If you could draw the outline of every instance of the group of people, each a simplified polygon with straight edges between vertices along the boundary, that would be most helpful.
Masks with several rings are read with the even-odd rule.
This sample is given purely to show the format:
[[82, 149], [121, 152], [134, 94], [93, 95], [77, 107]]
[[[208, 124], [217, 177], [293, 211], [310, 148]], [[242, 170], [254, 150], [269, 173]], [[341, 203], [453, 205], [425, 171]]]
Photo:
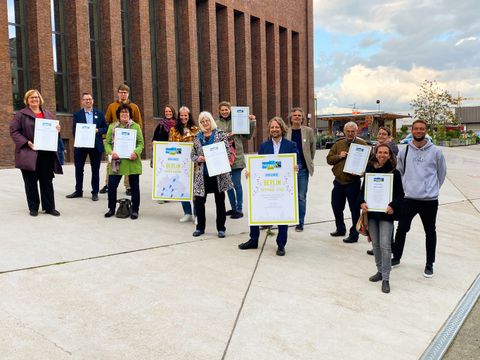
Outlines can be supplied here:
[[[426, 139], [427, 125], [424, 120], [418, 119], [412, 123], [413, 140], [398, 152], [398, 147], [391, 140], [388, 128], [380, 128], [378, 135], [378, 143], [374, 146], [370, 160], [364, 173], [374, 173], [393, 174], [393, 189], [392, 200], [383, 212], [370, 211], [365, 200], [365, 181], [361, 186], [361, 176], [345, 173], [344, 169], [349, 148], [352, 143], [365, 144], [363, 140], [356, 137], [358, 126], [353, 122], [348, 122], [344, 127], [345, 138], [335, 143], [327, 154], [327, 163], [332, 166], [332, 171], [335, 176], [331, 198], [336, 227], [331, 236], [346, 236], [346, 229], [343, 214], [347, 200], [350, 208], [352, 223], [348, 236], [342, 240], [346, 243], [354, 243], [358, 241], [359, 235], [356, 226], [361, 212], [367, 212], [368, 224], [368, 235], [372, 242], [377, 272], [368, 279], [373, 282], [382, 281], [382, 292], [390, 293], [390, 273], [392, 266], [398, 266], [403, 253], [406, 235], [410, 229], [413, 218], [419, 213], [426, 235], [426, 261], [423, 275], [428, 278], [434, 276], [433, 265], [435, 261], [436, 243], [436, 220], [439, 191], [446, 177], [446, 163], [442, 152], [432, 143]], [[394, 220], [398, 220], [398, 226], [394, 237]]]
[[[360, 177], [343, 171], [351, 143], [366, 145], [357, 135], [358, 128], [355, 122], [348, 122], [343, 128], [344, 138], [336, 142], [327, 154], [327, 163], [332, 166], [334, 177], [331, 201], [336, 227], [331, 236], [345, 236], [347, 232], [343, 214], [347, 200], [351, 213], [352, 225], [343, 243], [356, 243], [359, 237], [356, 227], [361, 211], [368, 214], [368, 229], [373, 248], [367, 252], [374, 254], [377, 271], [369, 281], [382, 281], [382, 292], [389, 293], [390, 268], [400, 263], [407, 233], [415, 216], [419, 214], [425, 230], [427, 256], [424, 275], [431, 278], [435, 260], [436, 238], [435, 228], [439, 190], [446, 176], [446, 163], [441, 151], [425, 138], [427, 126], [423, 120], [416, 119], [412, 126], [413, 141], [400, 151], [391, 138], [390, 129], [382, 127], [378, 130], [377, 140], [365, 173], [392, 173], [394, 177], [392, 201], [383, 212], [369, 211]], [[155, 130], [152, 141], [193, 142], [191, 158], [194, 164], [193, 195], [193, 210], [190, 201], [182, 202], [183, 214], [179, 222], [197, 221], [192, 236], [197, 237], [205, 233], [206, 225], [205, 205], [208, 193], [213, 193], [215, 199], [217, 236], [223, 238], [226, 234], [226, 218], [237, 219], [243, 217], [243, 192], [240, 175], [246, 166], [243, 141], [251, 138], [256, 128], [256, 117], [250, 114], [250, 133], [246, 135], [232, 133], [231, 103], [221, 101], [217, 120], [207, 111], [200, 112], [196, 123], [189, 108], [183, 105], [177, 113], [173, 106], [166, 104], [163, 116]], [[131, 195], [132, 204], [130, 218], [134, 220], [139, 217], [140, 197], [139, 177], [142, 173], [141, 155], [144, 148], [141, 113], [137, 105], [129, 100], [129, 87], [123, 84], [118, 87], [117, 100], [108, 106], [106, 116], [94, 106], [92, 94], [84, 92], [81, 99], [82, 108], [73, 115], [73, 135], [77, 124], [96, 124], [95, 144], [93, 148], [74, 147], [75, 191], [65, 197], [69, 199], [83, 197], [84, 166], [89, 156], [92, 175], [91, 182], [91, 200], [98, 201], [98, 193], [108, 193], [108, 210], [105, 214], [106, 218], [114, 216], [117, 205], [117, 189], [123, 175], [127, 195]], [[62, 174], [62, 169], [58, 153], [34, 149], [35, 118], [54, 118], [43, 106], [43, 98], [38, 90], [28, 90], [24, 97], [25, 108], [16, 113], [10, 127], [11, 136], [15, 144], [15, 165], [22, 173], [30, 216], [37, 216], [40, 205], [47, 214], [59, 216], [59, 211], [55, 207], [53, 184], [54, 174]], [[313, 129], [304, 125], [305, 117], [302, 108], [295, 107], [289, 112], [288, 125], [278, 116], [268, 122], [269, 139], [260, 145], [258, 154], [297, 153], [295, 169], [297, 174], [299, 222], [294, 231], [303, 232], [306, 212], [309, 177], [313, 175], [316, 141]], [[210, 177], [202, 147], [214, 143], [223, 143], [231, 164], [231, 172]], [[136, 145], [129, 158], [121, 158], [114, 150], [116, 128], [136, 129]], [[288, 234], [288, 225], [280, 225], [278, 229], [276, 254], [284, 257]], [[250, 226], [250, 240], [239, 245], [239, 250], [257, 249], [260, 230], [259, 226]], [[100, 189], [99, 169], [104, 151], [107, 157], [107, 179], [104, 187]], [[225, 205], [225, 191], [231, 207], [227, 212]], [[394, 237], [394, 220], [400, 221]], [[41, 186], [39, 195], [37, 182]]]

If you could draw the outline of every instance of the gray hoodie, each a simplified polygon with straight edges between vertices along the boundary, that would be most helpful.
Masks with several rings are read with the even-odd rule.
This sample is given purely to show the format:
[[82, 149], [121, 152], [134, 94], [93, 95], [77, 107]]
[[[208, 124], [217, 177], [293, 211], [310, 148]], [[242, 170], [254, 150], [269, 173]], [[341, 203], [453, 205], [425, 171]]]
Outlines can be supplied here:
[[[421, 148], [417, 148], [411, 141], [406, 147], [400, 150], [397, 159], [397, 168], [402, 176], [402, 182], [405, 194], [405, 198], [420, 200], [434, 200], [438, 199], [439, 191], [446, 177], [446, 162], [441, 150], [432, 143], [428, 142]], [[405, 155], [407, 147], [409, 148], [405, 167]]]

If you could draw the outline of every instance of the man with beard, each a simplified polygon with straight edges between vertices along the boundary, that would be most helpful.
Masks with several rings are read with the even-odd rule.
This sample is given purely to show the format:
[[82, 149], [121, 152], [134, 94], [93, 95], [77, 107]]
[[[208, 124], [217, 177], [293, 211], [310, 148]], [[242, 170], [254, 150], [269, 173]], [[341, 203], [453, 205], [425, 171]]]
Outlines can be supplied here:
[[446, 164], [445, 159], [440, 149], [425, 139], [427, 128], [425, 120], [418, 119], [412, 123], [412, 132], [413, 140], [398, 153], [397, 168], [402, 176], [402, 183], [404, 188], [405, 198], [393, 246], [392, 266], [399, 265], [403, 252], [406, 235], [409, 230], [414, 217], [419, 213], [426, 236], [426, 264], [424, 272], [424, 276], [428, 278], [433, 277], [433, 264], [435, 260], [435, 255], [437, 238], [436, 233], [436, 218], [438, 207], [438, 200], [439, 190], [446, 178]]

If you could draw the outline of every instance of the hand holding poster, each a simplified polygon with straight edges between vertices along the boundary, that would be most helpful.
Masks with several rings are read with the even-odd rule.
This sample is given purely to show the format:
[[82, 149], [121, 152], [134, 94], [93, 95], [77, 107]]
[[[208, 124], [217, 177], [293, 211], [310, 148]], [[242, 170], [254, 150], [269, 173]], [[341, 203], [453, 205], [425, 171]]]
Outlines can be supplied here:
[[74, 147], [81, 148], [94, 148], [95, 142], [96, 128], [96, 124], [78, 123], [76, 125]]
[[231, 109], [232, 133], [237, 134], [250, 134], [249, 107], [232, 106]]
[[276, 155], [260, 155], [248, 156], [247, 165], [247, 169], [249, 172], [248, 184], [249, 196], [249, 225], [279, 225], [298, 224], [299, 217], [298, 210], [297, 185], [297, 175], [295, 171], [296, 159], [296, 154], [280, 154]]
[[184, 142], [153, 142], [153, 182], [152, 199], [157, 200], [182, 201], [190, 201], [192, 198], [193, 176], [193, 163], [190, 158], [192, 147], [192, 143]]
[[371, 148], [370, 146], [363, 145], [351, 143], [348, 153], [343, 172], [350, 173], [356, 175], [362, 175], [365, 171], [370, 154]]
[[57, 127], [59, 124], [59, 120], [35, 118], [34, 139], [34, 150], [57, 151], [58, 143], [58, 132]]
[[121, 159], [123, 158], [128, 159], [134, 151], [136, 146], [136, 134], [137, 130], [133, 129], [129, 129], [117, 127], [115, 128], [114, 147], [113, 151], [117, 153]]

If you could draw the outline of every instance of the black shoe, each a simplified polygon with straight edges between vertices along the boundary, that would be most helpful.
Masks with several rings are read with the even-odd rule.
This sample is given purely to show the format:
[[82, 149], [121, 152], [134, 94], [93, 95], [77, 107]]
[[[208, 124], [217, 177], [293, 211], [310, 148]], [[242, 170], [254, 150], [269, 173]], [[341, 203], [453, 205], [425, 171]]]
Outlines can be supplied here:
[[296, 226], [295, 229], [296, 232], [303, 232], [304, 228], [303, 230], [303, 225], [300, 225], [300, 224]]
[[92, 194], [92, 198], [91, 196], [92, 201], [98, 201], [99, 199], [98, 194]]
[[369, 255], [374, 255], [374, 253], [372, 249], [368, 250], [365, 252]]
[[104, 214], [104, 217], [107, 218], [111, 217], [115, 214], [115, 210], [110, 209], [107, 213]]
[[51, 214], [50, 215], [58, 217], [59, 215], [60, 217], [60, 212], [55, 209], [50, 210], [44, 212], [47, 214]]
[[381, 288], [383, 293], [390, 293], [390, 288], [389, 281], [387, 280], [383, 280], [382, 283], [382, 288]]
[[281, 248], [279, 247], [276, 252], [276, 255], [279, 256], [285, 256], [285, 252], [286, 253], [284, 248]]
[[243, 217], [243, 213], [239, 211], [235, 211], [235, 213], [234, 211], [230, 217], [232, 219], [238, 219]]
[[192, 234], [193, 237], [197, 237], [205, 233], [203, 232], [205, 231], [199, 230], [195, 230]]
[[34, 217], [38, 216], [38, 210], [30, 210], [29, 212], [30, 216]]
[[226, 211], [226, 216], [230, 216], [233, 215], [234, 211], [234, 210], [231, 209], [231, 210]]
[[126, 189], [126, 194], [127, 196], [131, 196], [131, 189]]
[[242, 250], [253, 249], [257, 249], [258, 247], [258, 242], [254, 242], [254, 241], [250, 239], [250, 240], [244, 243], [239, 244], [238, 247], [238, 248]]
[[382, 274], [379, 272], [377, 272], [377, 273], [370, 277], [369, 276], [369, 281], [373, 282], [377, 282], [382, 280]]
[[398, 259], [392, 258], [391, 262], [391, 266], [394, 267], [398, 266], [400, 263], [400, 259]]
[[345, 236], [346, 233], [344, 232], [338, 231], [338, 230], [334, 232], [332, 232], [331, 231], [330, 236], [335, 237]]
[[426, 264], [423, 275], [425, 276], [423, 277], [430, 278], [434, 276], [433, 268], [433, 265], [431, 264]]
[[108, 192], [108, 187], [106, 184], [99, 192], [100, 194], [104, 194]]
[[68, 195], [66, 195], [66, 198], [79, 198], [83, 197], [83, 194], [82, 193], [74, 192]]
[[138, 212], [132, 212], [130, 216], [131, 219], [133, 220], [138, 219]]
[[346, 243], [354, 243], [358, 242], [358, 238], [352, 238], [351, 236], [347, 236], [349, 237], [343, 239], [343, 242]]

